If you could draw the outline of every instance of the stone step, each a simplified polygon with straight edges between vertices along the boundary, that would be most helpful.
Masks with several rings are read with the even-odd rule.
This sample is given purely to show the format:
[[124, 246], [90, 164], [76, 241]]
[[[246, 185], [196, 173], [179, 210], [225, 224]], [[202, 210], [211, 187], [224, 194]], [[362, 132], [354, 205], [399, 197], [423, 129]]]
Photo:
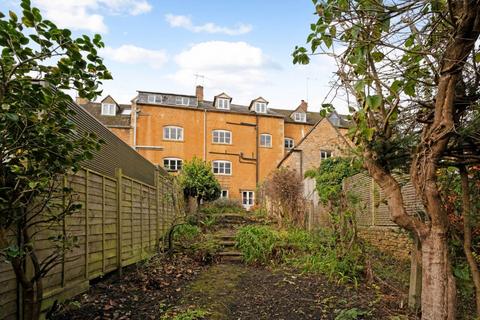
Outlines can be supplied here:
[[220, 245], [222, 245], [224, 247], [232, 247], [236, 245], [236, 241], [234, 240], [222, 240], [224, 241], [220, 241]]
[[234, 234], [216, 234], [215, 237], [216, 238], [221, 241], [235, 241], [236, 235]]
[[243, 264], [243, 260], [242, 256], [222, 256], [224, 257], [220, 257], [220, 259], [219, 259], [221, 263], [241, 264], [242, 262]]
[[218, 253], [218, 255], [222, 257], [234, 257], [234, 256], [238, 257], [242, 257], [244, 255], [239, 251], [223, 251]]

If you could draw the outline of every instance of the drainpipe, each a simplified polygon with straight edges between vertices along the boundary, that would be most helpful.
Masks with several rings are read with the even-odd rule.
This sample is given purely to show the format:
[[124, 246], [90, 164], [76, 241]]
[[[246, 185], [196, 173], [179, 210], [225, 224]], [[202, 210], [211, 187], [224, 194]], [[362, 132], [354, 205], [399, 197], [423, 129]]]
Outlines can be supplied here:
[[135, 101], [132, 106], [133, 118], [133, 149], [136, 150], [138, 149], [136, 147], [137, 143], [137, 105]]
[[259, 180], [259, 166], [260, 162], [259, 147], [259, 127], [258, 114], [256, 114], [255, 130], [256, 136], [256, 186], [258, 186]]
[[206, 163], [207, 160], [207, 131], [206, 133], [207, 127], [207, 111], [208, 110], [204, 109], [204, 135], [203, 152], [203, 158]]

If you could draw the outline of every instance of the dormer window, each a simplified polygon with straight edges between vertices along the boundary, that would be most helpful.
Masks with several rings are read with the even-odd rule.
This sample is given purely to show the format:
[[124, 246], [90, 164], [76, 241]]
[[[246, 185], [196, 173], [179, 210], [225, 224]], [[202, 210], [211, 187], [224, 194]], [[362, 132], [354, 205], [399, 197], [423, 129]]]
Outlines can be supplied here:
[[177, 106], [178, 105], [183, 105], [188, 106], [190, 101], [191, 100], [187, 97], [183, 97], [177, 96], [175, 101], [176, 101]]
[[255, 105], [255, 112], [260, 113], [267, 113], [267, 104], [263, 102], [256, 102]]
[[116, 105], [113, 103], [102, 103], [101, 108], [101, 115], [108, 116], [115, 116], [116, 114]]
[[293, 117], [294, 121], [299, 122], [306, 122], [306, 113], [300, 112], [295, 112], [294, 114], [293, 112]]
[[339, 126], [340, 122], [340, 120], [338, 116], [334, 113], [333, 112], [329, 118], [330, 122], [335, 126]]
[[230, 108], [230, 100], [228, 99], [222, 98], [218, 98], [217, 101], [217, 107], [218, 109], [229, 110]]

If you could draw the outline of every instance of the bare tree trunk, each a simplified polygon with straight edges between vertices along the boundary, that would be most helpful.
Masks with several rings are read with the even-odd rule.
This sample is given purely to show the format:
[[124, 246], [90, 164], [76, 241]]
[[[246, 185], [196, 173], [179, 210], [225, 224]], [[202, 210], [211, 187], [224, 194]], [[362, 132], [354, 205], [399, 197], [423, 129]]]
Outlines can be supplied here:
[[446, 232], [432, 229], [427, 237], [423, 239], [421, 244], [422, 258], [422, 293], [421, 297], [422, 311], [422, 320], [429, 320], [446, 319], [451, 320], [455, 319], [456, 305], [456, 291], [455, 280], [452, 273], [451, 264], [448, 253], [448, 245]]
[[[375, 162], [371, 154], [365, 153], [365, 164], [369, 172], [384, 191], [393, 220], [402, 227], [415, 233], [418, 237], [421, 245], [422, 257], [422, 320], [455, 320], [456, 302], [456, 289], [448, 251], [446, 224], [445, 218], [446, 214], [442, 209], [437, 197], [438, 189], [432, 188], [432, 184], [423, 194], [429, 201], [425, 207], [428, 215], [433, 218], [435, 224], [432, 226], [408, 215], [399, 184], [391, 174]], [[435, 180], [431, 181], [435, 185]]]
[[471, 213], [471, 209], [470, 190], [469, 183], [468, 172], [466, 168], [462, 166], [460, 168], [462, 199], [462, 204], [464, 231], [464, 241], [463, 246], [465, 255], [470, 268], [471, 273], [473, 281], [475, 287], [476, 301], [476, 307], [477, 317], [480, 317], [480, 274], [478, 266], [472, 253], [472, 233], [470, 217]]
[[24, 299], [25, 307], [24, 316], [24, 320], [39, 320], [41, 313], [41, 307], [43, 295], [43, 286], [41, 280], [37, 280], [27, 288], [24, 288]]

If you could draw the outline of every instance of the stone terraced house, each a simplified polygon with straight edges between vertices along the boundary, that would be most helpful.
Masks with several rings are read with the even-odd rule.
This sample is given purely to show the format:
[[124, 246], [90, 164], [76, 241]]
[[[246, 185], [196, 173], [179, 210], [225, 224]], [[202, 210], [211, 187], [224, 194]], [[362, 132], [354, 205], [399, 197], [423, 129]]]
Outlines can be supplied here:
[[[256, 188], [308, 134], [323, 119], [318, 112], [308, 112], [308, 103], [302, 100], [296, 110], [271, 109], [267, 100], [261, 97], [252, 100], [249, 105], [235, 104], [232, 97], [225, 93], [220, 93], [209, 100], [204, 99], [203, 86], [197, 86], [195, 95], [139, 91], [130, 105], [118, 104], [112, 97], [108, 96], [100, 102], [76, 101], [106, 126], [150, 161], [172, 172], [181, 170], [183, 162], [198, 157], [211, 163], [213, 171], [222, 186], [222, 197], [240, 200], [247, 209], [254, 205]], [[329, 122], [340, 132], [345, 133], [347, 125], [344, 117], [333, 112], [329, 117]]]

